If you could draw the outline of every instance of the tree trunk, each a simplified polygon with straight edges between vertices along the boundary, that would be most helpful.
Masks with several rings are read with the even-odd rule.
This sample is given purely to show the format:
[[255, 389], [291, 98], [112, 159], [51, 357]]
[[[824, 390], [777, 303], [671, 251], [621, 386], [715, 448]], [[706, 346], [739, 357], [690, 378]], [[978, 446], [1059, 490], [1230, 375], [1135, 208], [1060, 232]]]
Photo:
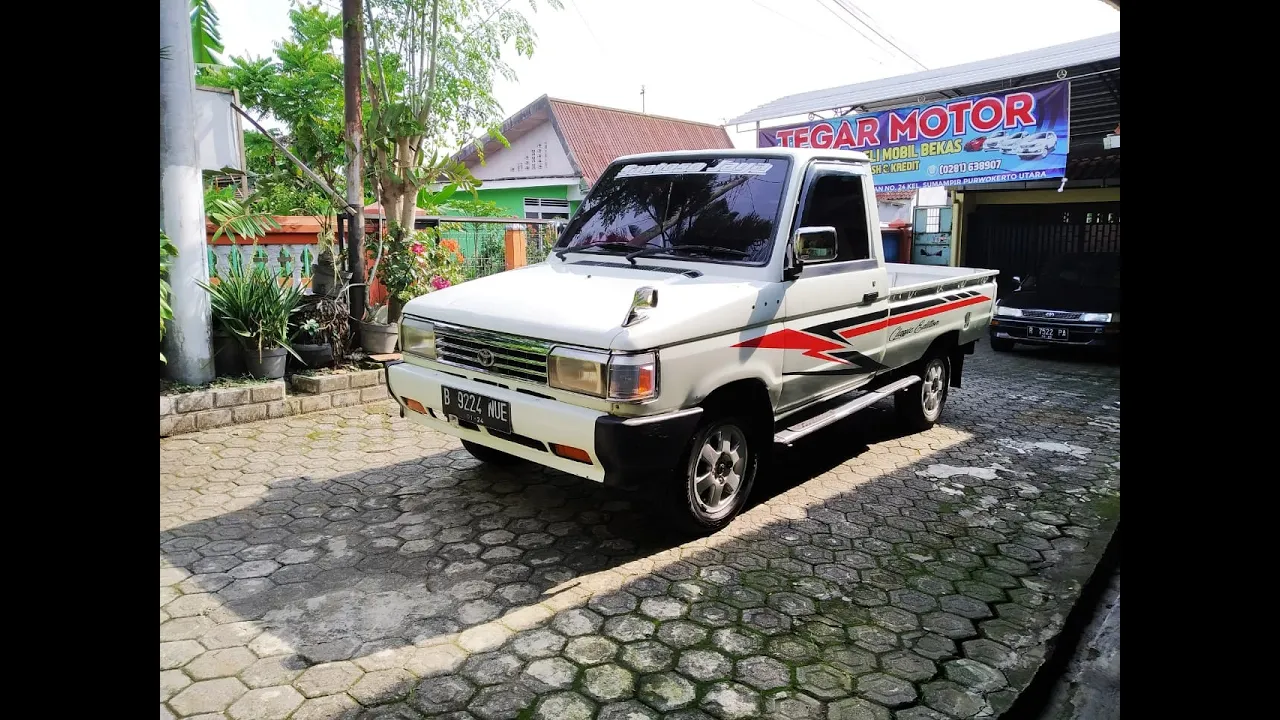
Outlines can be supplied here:
[[[346, 140], [346, 200], [355, 209], [350, 224], [348, 264], [353, 284], [366, 282], [363, 198], [364, 186], [362, 160], [363, 151], [361, 117], [361, 50], [363, 46], [362, 0], [343, 0], [344, 88], [344, 113]], [[363, 319], [368, 295], [365, 286], [350, 289], [349, 298], [350, 315], [357, 320]]]

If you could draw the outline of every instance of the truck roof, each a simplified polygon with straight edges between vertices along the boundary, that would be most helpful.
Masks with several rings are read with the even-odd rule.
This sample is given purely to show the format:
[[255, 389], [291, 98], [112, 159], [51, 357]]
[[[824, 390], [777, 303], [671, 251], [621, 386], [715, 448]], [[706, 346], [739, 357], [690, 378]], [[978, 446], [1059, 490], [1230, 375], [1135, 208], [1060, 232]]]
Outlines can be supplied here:
[[762, 158], [781, 157], [803, 162], [816, 158], [831, 159], [847, 162], [867, 163], [869, 159], [865, 153], [859, 151], [782, 147], [744, 148], [668, 151], [650, 152], [621, 156], [614, 161], [624, 161], [630, 162], [694, 156], [701, 157], [737, 157]]

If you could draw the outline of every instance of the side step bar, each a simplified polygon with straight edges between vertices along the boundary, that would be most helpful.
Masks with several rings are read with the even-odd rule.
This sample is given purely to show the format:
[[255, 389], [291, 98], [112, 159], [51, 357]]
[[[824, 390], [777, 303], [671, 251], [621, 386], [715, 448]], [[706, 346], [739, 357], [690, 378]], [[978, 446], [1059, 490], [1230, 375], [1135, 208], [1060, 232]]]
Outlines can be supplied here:
[[920, 381], [920, 376], [911, 375], [874, 391], [859, 396], [845, 403], [776, 433], [773, 442], [789, 445], [801, 438], [864, 409], [889, 396]]

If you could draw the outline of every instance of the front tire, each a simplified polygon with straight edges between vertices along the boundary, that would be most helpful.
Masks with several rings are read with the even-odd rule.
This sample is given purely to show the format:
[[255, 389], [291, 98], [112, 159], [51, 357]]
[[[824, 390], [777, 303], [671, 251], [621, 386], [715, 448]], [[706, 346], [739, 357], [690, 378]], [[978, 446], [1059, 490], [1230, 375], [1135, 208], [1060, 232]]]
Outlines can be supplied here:
[[518, 463], [522, 459], [501, 451], [467, 440], [462, 440], [461, 442], [464, 448], [476, 459], [489, 464], [500, 465], [510, 465]]
[[898, 392], [895, 396], [895, 410], [906, 427], [915, 432], [928, 430], [936, 423], [940, 416], [947, 397], [949, 378], [949, 362], [947, 357], [939, 355], [926, 359], [920, 369], [921, 381]]
[[728, 416], [705, 418], [694, 434], [682, 463], [676, 470], [669, 486], [670, 492], [664, 503], [665, 512], [683, 533], [705, 535], [723, 529], [744, 508], [760, 465], [760, 456], [765, 444], [749, 429], [753, 426], [739, 417]]
[[1008, 352], [1012, 351], [1015, 345], [1015, 341], [1003, 338], [991, 337], [990, 340], [990, 345], [993, 351], [1000, 352]]

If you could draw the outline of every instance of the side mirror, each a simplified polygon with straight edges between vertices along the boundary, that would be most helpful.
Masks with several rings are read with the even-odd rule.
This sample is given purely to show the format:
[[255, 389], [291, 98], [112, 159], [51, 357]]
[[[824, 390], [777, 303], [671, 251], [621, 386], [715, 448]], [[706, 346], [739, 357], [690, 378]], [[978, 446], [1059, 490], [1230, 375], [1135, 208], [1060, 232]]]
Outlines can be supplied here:
[[784, 280], [793, 280], [800, 275], [805, 262], [834, 260], [836, 253], [836, 229], [831, 226], [813, 226], [798, 229], [793, 239], [788, 242], [786, 263], [784, 267]]
[[1011, 279], [1013, 291], [1016, 292], [1020, 290], [1022, 286], [1021, 280], [1020, 276], [1013, 276]]

